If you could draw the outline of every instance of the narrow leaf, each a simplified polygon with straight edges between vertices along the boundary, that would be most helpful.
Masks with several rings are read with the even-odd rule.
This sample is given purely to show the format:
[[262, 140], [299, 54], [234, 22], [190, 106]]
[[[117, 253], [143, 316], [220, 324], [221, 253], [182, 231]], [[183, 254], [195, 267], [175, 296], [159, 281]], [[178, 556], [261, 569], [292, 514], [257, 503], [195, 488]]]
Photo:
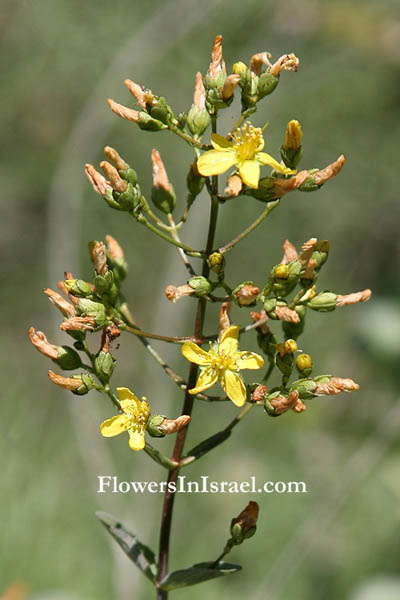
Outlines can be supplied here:
[[215, 567], [213, 562], [206, 562], [193, 565], [185, 569], [174, 571], [166, 575], [166, 576], [160, 583], [160, 588], [164, 590], [168, 591], [197, 584], [212, 579], [240, 571], [243, 568], [239, 565], [223, 562], [219, 562]]
[[231, 430], [222, 430], [211, 436], [190, 450], [187, 454], [182, 461], [182, 466], [189, 464], [195, 460], [196, 460], [229, 438], [231, 434]]
[[178, 463], [177, 462], [162, 454], [152, 446], [146, 442], [146, 445], [144, 449], [147, 454], [156, 462], [167, 469], [172, 470], [178, 467]]
[[99, 510], [96, 514], [97, 517], [120, 546], [125, 553], [136, 565], [150, 581], [155, 582], [157, 571], [157, 567], [155, 555], [153, 551], [139, 540], [136, 536], [128, 531], [123, 524], [112, 516]]

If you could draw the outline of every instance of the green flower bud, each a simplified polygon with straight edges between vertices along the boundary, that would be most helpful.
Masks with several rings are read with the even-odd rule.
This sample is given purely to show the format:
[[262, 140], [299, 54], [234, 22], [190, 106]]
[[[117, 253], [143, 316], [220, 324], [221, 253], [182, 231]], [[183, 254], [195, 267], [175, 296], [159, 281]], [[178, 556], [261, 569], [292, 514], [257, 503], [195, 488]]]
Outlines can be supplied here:
[[310, 377], [313, 367], [313, 363], [311, 358], [309, 354], [302, 353], [304, 354], [299, 354], [296, 359], [296, 367], [300, 375], [302, 375], [306, 377]]
[[212, 290], [212, 286], [211, 282], [206, 279], [205, 277], [201, 276], [195, 276], [188, 280], [188, 285], [195, 291], [196, 295], [200, 296], [209, 294]]
[[94, 280], [93, 280], [97, 291], [101, 294], [107, 293], [110, 289], [114, 282], [114, 276], [113, 271], [109, 270], [103, 275], [95, 275]]
[[113, 358], [110, 353], [103, 350], [100, 351], [95, 358], [94, 365], [96, 374], [99, 378], [102, 383], [107, 384], [114, 370], [115, 364], [116, 361]]
[[166, 418], [165, 416], [161, 415], [154, 415], [156, 416], [151, 416], [147, 422], [146, 429], [150, 436], [155, 437], [165, 437], [165, 433], [161, 432], [160, 426]]
[[118, 172], [122, 179], [123, 179], [134, 186], [137, 184], [138, 180], [137, 174], [135, 170], [133, 168], [129, 167], [128, 169], [124, 170], [118, 170]]
[[56, 362], [62, 369], [67, 370], [73, 370], [78, 368], [82, 365], [80, 356], [73, 348], [66, 346], [56, 346], [58, 354], [57, 359], [53, 362]]
[[[174, 114], [171, 108], [167, 103], [164, 97], [160, 97], [156, 99], [156, 103], [151, 107], [150, 111], [151, 117], [159, 122], [166, 124], [174, 119]], [[139, 115], [139, 127], [140, 125], [140, 113]], [[165, 130], [165, 125], [161, 127]], [[155, 130], [160, 130], [158, 129], [152, 129]]]
[[152, 190], [151, 197], [154, 204], [157, 208], [166, 214], [172, 213], [175, 207], [176, 201], [176, 197], [173, 186], [169, 182], [169, 190], [162, 186], [157, 187], [153, 185]]
[[322, 292], [316, 295], [308, 301], [306, 305], [313, 310], [321, 312], [326, 312], [333, 311], [336, 307], [337, 295], [331, 292], [327, 291], [326, 292]]
[[[301, 145], [297, 150], [290, 148], [284, 150], [282, 146], [280, 150], [281, 157], [285, 165], [291, 169], [295, 169], [299, 163], [303, 155], [303, 148]], [[303, 184], [304, 186], [308, 180]]]
[[259, 184], [257, 189], [245, 189], [243, 192], [244, 195], [247, 195], [261, 201], [266, 202], [270, 201], [274, 199], [274, 186], [275, 178], [271, 177], [264, 177], [259, 180]]
[[192, 203], [196, 197], [200, 194], [205, 184], [205, 178], [199, 175], [197, 169], [196, 162], [190, 166], [190, 168], [187, 177], [187, 187], [192, 197]]
[[241, 525], [238, 523], [234, 523], [231, 527], [231, 533], [232, 539], [235, 545], [241, 544], [243, 542], [244, 536], [243, 534]]
[[[137, 123], [142, 130], [151, 131], [159, 131], [169, 128], [165, 124], [156, 118], [154, 118], [144, 111], [140, 111], [139, 114]], [[151, 110], [152, 114], [159, 114], [153, 109]]]
[[275, 76], [268, 72], [264, 72], [259, 76], [257, 90], [258, 98], [261, 99], [267, 95], [271, 94], [277, 86], [279, 82], [279, 78]]
[[219, 252], [214, 252], [208, 256], [208, 264], [211, 270], [216, 273], [218, 274], [223, 273], [225, 266], [225, 259], [223, 255]]
[[178, 123], [177, 125], [179, 129], [183, 130], [186, 124], [187, 117], [186, 113], [182, 113], [182, 112], [178, 114], [177, 119]]
[[83, 280], [75, 279], [64, 279], [64, 284], [67, 290], [73, 295], [81, 298], [85, 298], [93, 294], [93, 290], [89, 284]]
[[199, 108], [193, 104], [187, 115], [187, 124], [192, 134], [197, 136], [201, 136], [205, 131], [208, 127], [211, 121], [210, 116], [208, 112], [205, 108]]
[[282, 357], [279, 353], [276, 356], [276, 364], [281, 373], [287, 377], [291, 375], [293, 368], [294, 359], [293, 354], [286, 354]]
[[300, 278], [300, 274], [302, 269], [302, 266], [299, 260], [294, 260], [286, 265], [279, 264], [271, 271], [271, 277], [274, 281], [272, 288], [272, 291], [277, 295], [283, 297], [287, 296], [296, 286]]
[[75, 390], [73, 390], [73, 393], [77, 395], [84, 395], [88, 393], [93, 387], [94, 383], [94, 380], [92, 376], [88, 374], [79, 374], [81, 375], [77, 375], [73, 376], [74, 379], [81, 380], [81, 386]]
[[290, 338], [295, 339], [300, 336], [304, 329], [305, 323], [306, 307], [302, 305], [299, 305], [294, 308], [301, 320], [297, 323], [289, 322], [282, 321], [282, 328], [286, 338]]
[[96, 323], [96, 328], [99, 329], [103, 327], [107, 322], [107, 318], [105, 312], [105, 308], [103, 304], [87, 299], [80, 299], [76, 307], [77, 312], [81, 316], [94, 318]]
[[309, 169], [310, 176], [306, 179], [304, 183], [300, 185], [298, 189], [301, 191], [306, 192], [312, 192], [320, 189], [321, 185], [318, 185], [315, 181], [313, 174], [317, 172], [319, 170], [317, 169]]
[[276, 411], [275, 407], [271, 404], [271, 400], [281, 395], [281, 393], [279, 389], [268, 394], [265, 398], [264, 405], [264, 409], [267, 414], [272, 417], [276, 417], [280, 416]]
[[314, 398], [314, 392], [317, 387], [317, 383], [312, 379], [308, 379], [304, 378], [296, 381], [291, 385], [290, 391], [298, 391], [300, 400], [306, 400]]

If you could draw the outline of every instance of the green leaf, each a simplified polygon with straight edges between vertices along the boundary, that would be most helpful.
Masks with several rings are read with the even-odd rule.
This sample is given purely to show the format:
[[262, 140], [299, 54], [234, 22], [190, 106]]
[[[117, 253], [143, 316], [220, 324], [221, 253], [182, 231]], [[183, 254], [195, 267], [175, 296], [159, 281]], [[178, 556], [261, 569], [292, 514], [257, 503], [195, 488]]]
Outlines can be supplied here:
[[150, 581], [155, 582], [157, 571], [157, 566], [154, 552], [148, 547], [138, 540], [138, 538], [127, 530], [123, 524], [112, 516], [104, 512], [99, 511], [95, 513], [97, 517], [120, 546], [125, 553], [136, 565]]
[[215, 567], [213, 562], [203, 562], [191, 566], [185, 569], [174, 571], [166, 575], [166, 576], [160, 583], [159, 587], [164, 590], [168, 591], [196, 584], [222, 576], [240, 571], [243, 568], [239, 565], [223, 562], [219, 562]]

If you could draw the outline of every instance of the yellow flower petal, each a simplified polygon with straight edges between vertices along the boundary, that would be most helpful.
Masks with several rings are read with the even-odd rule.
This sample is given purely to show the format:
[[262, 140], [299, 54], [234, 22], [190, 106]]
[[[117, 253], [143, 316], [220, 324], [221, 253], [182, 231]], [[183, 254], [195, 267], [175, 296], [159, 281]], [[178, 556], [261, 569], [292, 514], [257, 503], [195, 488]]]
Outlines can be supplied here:
[[132, 450], [139, 451], [144, 449], [145, 445], [145, 437], [144, 432], [140, 431], [136, 431], [130, 428], [129, 433], [129, 445]]
[[268, 165], [272, 167], [277, 171], [283, 174], [287, 175], [296, 173], [296, 170], [289, 169], [289, 168], [281, 164], [269, 154], [262, 152], [258, 152], [255, 157], [260, 163], [264, 165]]
[[233, 147], [234, 143], [230, 141], [218, 134], [213, 133], [211, 136], [211, 143], [214, 148], [215, 149], [221, 151], [225, 150], [225, 149]]
[[224, 331], [221, 337], [220, 341], [218, 345], [218, 353], [220, 354], [231, 355], [236, 352], [238, 346], [239, 326], [231, 326]]
[[217, 382], [218, 378], [216, 371], [213, 367], [206, 367], [200, 374], [196, 383], [196, 386], [189, 391], [190, 394], [196, 394], [201, 392], [213, 386]]
[[117, 391], [120, 401], [127, 400], [131, 400], [140, 401], [137, 397], [129, 388], [125, 387], [119, 387], [118, 386]]
[[258, 187], [260, 175], [260, 166], [256, 160], [246, 160], [239, 166], [239, 173], [242, 180], [245, 184], [253, 188], [257, 189]]
[[221, 386], [222, 386], [228, 397], [232, 400], [235, 405], [239, 407], [243, 406], [246, 401], [246, 388], [243, 381], [239, 375], [233, 371], [228, 369], [223, 374], [220, 379]]
[[123, 411], [128, 414], [138, 408], [140, 402], [138, 399], [134, 400], [128, 399], [123, 399], [125, 400], [120, 400], [120, 405]]
[[211, 362], [211, 357], [209, 353], [204, 350], [196, 344], [192, 342], [185, 342], [182, 347], [182, 353], [185, 358], [191, 362], [201, 366], [209, 365]]
[[264, 361], [263, 357], [255, 353], [243, 351], [244, 352], [237, 352], [234, 357], [237, 368], [241, 370], [244, 369], [259, 369], [264, 365]]
[[224, 172], [234, 165], [237, 161], [236, 153], [230, 149], [223, 150], [225, 151], [211, 150], [206, 152], [200, 156], [197, 162], [197, 167], [200, 174], [204, 176], [218, 175]]
[[101, 434], [105, 437], [112, 437], [124, 432], [128, 430], [130, 426], [130, 420], [128, 416], [124, 414], [125, 415], [117, 415], [101, 423], [100, 428]]

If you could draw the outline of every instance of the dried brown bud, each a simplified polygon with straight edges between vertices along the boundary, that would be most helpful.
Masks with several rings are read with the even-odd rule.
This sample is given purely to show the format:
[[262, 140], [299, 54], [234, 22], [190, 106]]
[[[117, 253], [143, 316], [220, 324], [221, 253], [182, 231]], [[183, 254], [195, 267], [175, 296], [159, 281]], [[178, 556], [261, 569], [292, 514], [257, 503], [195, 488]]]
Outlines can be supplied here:
[[101, 350], [108, 353], [110, 351], [109, 348], [110, 343], [120, 335], [120, 331], [114, 323], [104, 328], [102, 332], [101, 345]]
[[282, 56], [271, 66], [269, 70], [271, 74], [277, 77], [282, 70], [291, 71], [297, 71], [299, 64], [299, 59], [292, 53], [286, 54]]
[[217, 35], [214, 40], [212, 49], [211, 54], [211, 61], [207, 73], [210, 77], [214, 78], [221, 72], [226, 73], [225, 63], [223, 59], [222, 50], [222, 35]]
[[293, 310], [286, 306], [276, 306], [274, 310], [275, 315], [277, 316], [279, 320], [287, 322], [295, 323], [299, 323], [300, 322], [300, 318], [298, 314], [295, 310]]
[[334, 395], [338, 394], [342, 392], [350, 392], [359, 390], [359, 385], [349, 378], [332, 377], [328, 382], [317, 382], [317, 387], [313, 393], [317, 396], [326, 395]]
[[109, 98], [108, 97], [107, 101], [112, 111], [117, 115], [124, 119], [132, 122], [137, 123], [139, 119], [139, 112], [133, 109], [131, 109], [120, 104]]
[[105, 237], [107, 244], [107, 249], [109, 253], [111, 260], [120, 260], [124, 261], [125, 259], [124, 253], [117, 240], [110, 235], [107, 234]]
[[286, 239], [282, 246], [283, 252], [283, 256], [281, 260], [281, 264], [287, 264], [294, 260], [298, 259], [298, 255], [295, 247], [290, 241]]
[[299, 172], [294, 176], [288, 179], [275, 179], [273, 190], [273, 199], [280, 198], [286, 194], [300, 187], [309, 177], [309, 172], [305, 170]]
[[[48, 297], [51, 302], [56, 306], [65, 317], [74, 317], [76, 314], [76, 312], [73, 304], [64, 299], [61, 295], [54, 291], [48, 288], [44, 288], [44, 292]], [[63, 284], [63, 290], [68, 296], [68, 292], [65, 287], [63, 282], [59, 282]]]
[[165, 291], [167, 299], [175, 303], [177, 301], [186, 296], [193, 295], [196, 291], [190, 286], [186, 284], [178, 287], [171, 285], [167, 286], [166, 291]]
[[246, 284], [241, 286], [239, 290], [234, 294], [237, 301], [240, 306], [248, 306], [254, 303], [257, 297], [260, 292], [259, 288], [251, 284]]
[[314, 277], [314, 270], [317, 265], [317, 261], [314, 259], [310, 259], [302, 276], [303, 279], [307, 279], [312, 280]]
[[302, 245], [301, 252], [299, 256], [299, 260], [304, 268], [305, 267], [306, 267], [311, 257], [317, 243], [317, 238], [310, 238], [309, 240]]
[[162, 433], [167, 435], [176, 433], [182, 429], [187, 426], [191, 419], [191, 417], [187, 415], [183, 415], [173, 420], [167, 419], [165, 418], [159, 426], [159, 428]]
[[91, 242], [89, 245], [89, 250], [91, 257], [93, 263], [96, 271], [98, 274], [103, 276], [108, 270], [106, 253], [106, 249], [104, 243], [98, 241], [96, 242]]
[[82, 380], [75, 378], [68, 378], [57, 374], [51, 370], [49, 370], [48, 375], [51, 381], [55, 384], [61, 387], [66, 390], [75, 391], [82, 386]]
[[142, 87], [131, 80], [129, 79], [125, 79], [124, 83], [131, 93], [137, 102], [141, 107], [141, 108], [146, 109], [145, 94], [145, 93]]
[[252, 56], [250, 62], [250, 70], [256, 74], [256, 75], [260, 75], [262, 70], [263, 66], [271, 67], [271, 64], [269, 60], [271, 58], [271, 54], [268, 52], [261, 52], [263, 53], [258, 53]]
[[241, 526], [242, 534], [246, 534], [249, 530], [255, 527], [258, 519], [259, 511], [259, 507], [258, 502], [250, 501], [246, 507], [232, 522], [231, 529], [233, 525], [238, 524]]
[[270, 329], [266, 322], [268, 319], [268, 317], [264, 309], [261, 313], [254, 311], [250, 311], [250, 316], [254, 323], [256, 323], [264, 319], [265, 319], [265, 322], [260, 325], [256, 327], [256, 331], [262, 335], [266, 335], [270, 333]]
[[196, 75], [195, 86], [193, 100], [193, 104], [199, 109], [204, 109], [205, 107], [206, 94], [201, 73], [197, 71]]
[[108, 190], [111, 189], [111, 183], [105, 179], [103, 175], [98, 172], [94, 167], [94, 166], [90, 164], [85, 164], [85, 170], [86, 174], [94, 189], [99, 195], [105, 196]]
[[75, 316], [68, 319], [63, 322], [60, 326], [61, 330], [66, 331], [70, 330], [77, 331], [93, 331], [96, 325], [96, 322], [94, 318], [89, 316], [83, 317], [79, 316]]
[[224, 191], [225, 194], [231, 197], [236, 197], [240, 194], [243, 185], [242, 180], [238, 175], [232, 175], [228, 178], [227, 183], [227, 185]]
[[229, 314], [231, 306], [231, 302], [224, 302], [221, 306], [219, 314], [219, 338], [221, 337], [224, 332], [225, 331], [229, 328], [231, 324], [230, 321]]
[[30, 340], [37, 350], [46, 356], [54, 360], [58, 359], [58, 351], [56, 346], [49, 343], [45, 335], [40, 331], [36, 331], [32, 326], [29, 330], [29, 336]]
[[238, 74], [230, 74], [226, 79], [223, 85], [221, 95], [222, 99], [225, 101], [229, 99], [233, 96], [234, 91], [240, 80], [240, 75]]
[[156, 188], [161, 188], [165, 189], [169, 193], [171, 193], [171, 189], [167, 174], [159, 153], [156, 149], [153, 149], [151, 154], [152, 164], [153, 186]]
[[353, 293], [346, 295], [338, 295], [336, 301], [336, 306], [340, 307], [361, 302], [367, 302], [370, 298], [372, 293], [370, 289], [366, 289], [359, 292]]
[[292, 410], [298, 413], [302, 412], [306, 410], [306, 406], [299, 398], [299, 394], [297, 390], [293, 390], [287, 397], [283, 396], [278, 396], [270, 400], [271, 405], [274, 407], [276, 415], [280, 415], [289, 410]]
[[112, 165], [106, 161], [102, 161], [99, 165], [109, 179], [112, 185], [113, 189], [120, 193], [122, 193], [127, 190], [128, 185], [126, 181], [121, 178], [116, 168]]
[[104, 149], [104, 153], [107, 157], [112, 162], [116, 169], [121, 170], [125, 170], [129, 168], [129, 165], [125, 161], [119, 154], [115, 149], [107, 145]]
[[317, 185], [321, 185], [335, 176], [340, 172], [345, 162], [345, 158], [342, 154], [337, 160], [329, 165], [325, 168], [313, 174], [314, 181]]
[[250, 400], [253, 402], [262, 402], [264, 399], [264, 397], [267, 392], [267, 386], [265, 385], [259, 384], [254, 390], [251, 395]]

